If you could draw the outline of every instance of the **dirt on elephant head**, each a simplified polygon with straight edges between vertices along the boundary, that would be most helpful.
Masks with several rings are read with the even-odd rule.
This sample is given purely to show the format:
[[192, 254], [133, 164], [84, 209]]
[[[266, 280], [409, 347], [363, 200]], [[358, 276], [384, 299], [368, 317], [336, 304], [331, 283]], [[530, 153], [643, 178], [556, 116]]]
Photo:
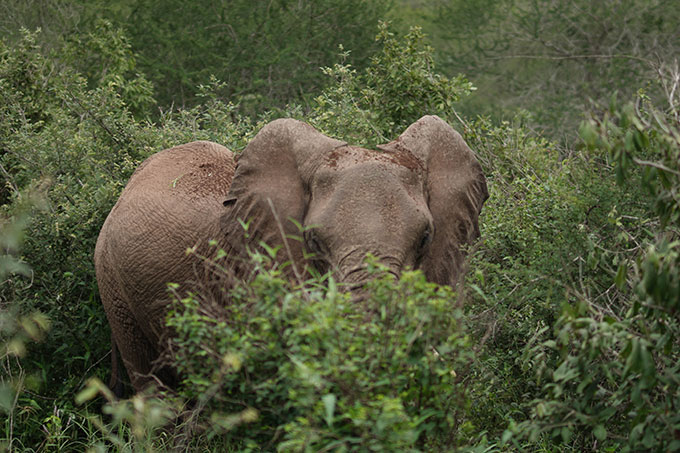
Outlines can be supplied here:
[[389, 151], [372, 150], [358, 147], [348, 146], [344, 146], [335, 149], [325, 157], [325, 161], [329, 168], [334, 168], [338, 167], [339, 162], [346, 159], [352, 159], [352, 163], [357, 163], [362, 161], [371, 160], [386, 162], [390, 162], [408, 169], [409, 170], [419, 172], [423, 171], [425, 167], [421, 160], [407, 149], [398, 147], [396, 151], [389, 150]]
[[391, 161], [398, 165], [402, 166], [410, 170], [415, 171], [424, 171], [424, 166], [423, 162], [414, 155], [408, 150], [404, 149], [399, 149], [395, 152], [390, 152], [384, 153], [389, 156]]

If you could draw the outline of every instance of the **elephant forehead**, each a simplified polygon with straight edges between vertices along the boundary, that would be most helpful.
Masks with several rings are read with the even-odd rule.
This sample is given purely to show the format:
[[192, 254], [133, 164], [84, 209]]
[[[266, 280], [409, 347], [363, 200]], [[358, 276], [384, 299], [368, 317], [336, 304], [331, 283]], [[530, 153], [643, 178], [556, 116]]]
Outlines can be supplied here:
[[370, 159], [366, 159], [333, 167], [323, 166], [318, 169], [310, 186], [311, 194], [315, 202], [332, 210], [363, 209], [374, 209], [378, 207], [399, 205], [403, 211], [425, 204], [425, 188], [422, 173], [409, 169], [390, 161]]
[[421, 173], [384, 159], [364, 159], [355, 161], [347, 160], [337, 165], [323, 165], [318, 168], [312, 180], [312, 190], [333, 191], [337, 193], [344, 189], [355, 190], [361, 190], [367, 193], [378, 193], [384, 191], [394, 190], [400, 187], [409, 192], [422, 190], [422, 180]]
[[395, 165], [414, 172], [423, 172], [424, 166], [420, 159], [419, 159], [409, 151], [405, 149], [399, 149], [398, 151], [390, 152], [371, 150], [363, 148], [350, 146], [344, 146], [336, 149], [326, 155], [324, 159], [324, 165], [331, 169], [338, 168], [338, 169], [356, 166], [358, 164], [374, 162], [386, 165]]

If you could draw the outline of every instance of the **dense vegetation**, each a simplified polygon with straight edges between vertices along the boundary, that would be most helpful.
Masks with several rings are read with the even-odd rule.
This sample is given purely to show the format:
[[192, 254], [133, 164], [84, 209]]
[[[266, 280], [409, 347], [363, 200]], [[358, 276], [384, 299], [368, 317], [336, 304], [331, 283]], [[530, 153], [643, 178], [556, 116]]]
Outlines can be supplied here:
[[[605, 1], [592, 10], [589, 3], [542, 0], [382, 2], [283, 1], [249, 2], [166, 2], [3, 1], [0, 14], [0, 451], [155, 451], [195, 449], [202, 451], [680, 451], [680, 72], [678, 64], [680, 13], [669, 1]], [[104, 384], [110, 372], [110, 333], [98, 296], [91, 258], [99, 228], [134, 168], [148, 155], [179, 143], [206, 138], [240, 151], [266, 121], [286, 115], [306, 120], [329, 135], [367, 146], [393, 138], [423, 114], [438, 114], [456, 127], [479, 157], [489, 182], [490, 196], [480, 217], [482, 238], [469, 252], [465, 284], [455, 290], [428, 284], [418, 272], [406, 272], [397, 284], [381, 278], [379, 266], [360, 314], [331, 274], [291, 283], [266, 255], [252, 255], [260, 273], [253, 282], [233, 288], [230, 306], [217, 309], [202, 302], [202, 294], [180, 295], [168, 322], [177, 330], [173, 358], [186, 376], [179, 394], [134, 396], [117, 402]], [[407, 26], [418, 21], [429, 32], [434, 49], [418, 28]]]

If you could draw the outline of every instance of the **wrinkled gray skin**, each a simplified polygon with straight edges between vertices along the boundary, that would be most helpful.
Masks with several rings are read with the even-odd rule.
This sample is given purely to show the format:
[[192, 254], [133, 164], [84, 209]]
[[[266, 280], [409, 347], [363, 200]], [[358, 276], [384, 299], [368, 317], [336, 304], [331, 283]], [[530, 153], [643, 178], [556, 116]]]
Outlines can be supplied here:
[[[280, 246], [282, 234], [299, 235], [299, 229], [291, 219], [311, 228], [304, 233], [304, 244], [293, 240], [280, 250], [280, 259], [292, 257], [298, 269], [305, 269], [304, 251], [316, 254], [312, 264], [321, 270], [332, 269], [339, 280], [349, 283], [357, 290], [368, 277], [362, 260], [370, 251], [397, 277], [404, 268], [421, 268], [430, 282], [455, 285], [463, 260], [461, 248], [479, 235], [477, 218], [488, 193], [481, 167], [459, 134], [437, 116], [425, 116], [408, 128], [400, 137], [374, 151], [355, 147], [323, 135], [305, 123], [291, 119], [275, 120], [264, 127], [244, 150], [236, 165], [231, 151], [211, 142], [194, 142], [157, 153], [145, 161], [133, 175], [101, 229], [95, 252], [97, 279], [113, 337], [136, 391], [155, 381], [173, 385], [173, 371], [153, 366], [164, 350], [164, 320], [169, 304], [166, 282], [179, 283], [181, 292], [206, 279], [206, 270], [196, 258], [184, 252], [194, 246], [199, 254], [210, 255], [209, 239], [215, 239], [228, 254], [228, 265], [238, 278], [245, 278], [250, 268], [241, 261], [247, 244], [254, 249], [260, 240]], [[249, 221], [249, 237], [245, 239], [241, 221]]]

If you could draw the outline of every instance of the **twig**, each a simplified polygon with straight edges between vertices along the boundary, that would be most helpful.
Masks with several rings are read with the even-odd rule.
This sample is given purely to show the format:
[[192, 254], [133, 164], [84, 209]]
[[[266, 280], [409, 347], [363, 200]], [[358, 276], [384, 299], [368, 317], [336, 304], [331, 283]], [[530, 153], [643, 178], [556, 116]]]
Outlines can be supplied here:
[[509, 55], [505, 56], [489, 57], [490, 60], [517, 59], [533, 59], [556, 60], [566, 60], [589, 59], [613, 59], [620, 58], [640, 61], [649, 64], [651, 64], [650, 60], [632, 55], [625, 55], [621, 54], [617, 55], [613, 55], [595, 54], [589, 55], [583, 54], [585, 55], [570, 55], [562, 56], [540, 55]]
[[17, 404], [19, 396], [24, 385], [25, 373], [17, 359], [17, 363], [19, 367], [19, 375], [18, 382], [15, 387], [16, 391], [9, 412], [9, 434], [8, 451], [12, 451], [13, 436], [14, 418], [14, 410]]
[[107, 353], [89, 367], [88, 368], [83, 374], [80, 381], [76, 387], [76, 388], [80, 388], [83, 382], [90, 371], [90, 370], [96, 366], [100, 363], [111, 354], [111, 350], [110, 349]]
[[455, 110], [456, 109], [451, 109], [454, 115], [459, 122], [463, 125], [465, 133], [466, 131], [467, 133], [470, 129], [469, 125], [461, 118]]
[[75, 96], [69, 92], [73, 101], [87, 114], [106, 132], [117, 145], [122, 147], [124, 145], [109, 128], [100, 117], [96, 116], [92, 111], [83, 105], [81, 101]]
[[659, 163], [650, 161], [646, 161], [635, 158], [633, 158], [634, 163], [635, 163], [642, 166], [647, 166], [659, 169], [673, 174], [677, 176], [680, 176], [680, 171], [674, 170]]
[[20, 193], [18, 188], [14, 182], [12, 177], [0, 163], [0, 170], [5, 176], [7, 180], [10, 184], [16, 193], [17, 193], [18, 196]]

